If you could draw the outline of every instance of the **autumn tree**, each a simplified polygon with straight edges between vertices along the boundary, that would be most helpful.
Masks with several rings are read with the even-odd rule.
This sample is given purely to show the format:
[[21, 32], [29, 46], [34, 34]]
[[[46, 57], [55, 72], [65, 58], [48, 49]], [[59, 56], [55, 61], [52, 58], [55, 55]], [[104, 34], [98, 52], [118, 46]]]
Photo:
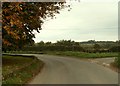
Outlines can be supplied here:
[[30, 44], [34, 43], [33, 37], [34, 39], [35, 37], [35, 33], [34, 35], [33, 31], [37, 31], [38, 32], [42, 29], [41, 27], [44, 22], [45, 19], [49, 17], [53, 18], [55, 15], [55, 13], [60, 13], [60, 9], [61, 9], [68, 6], [65, 5], [65, 2], [3, 2], [2, 5], [2, 37], [2, 45], [3, 51], [9, 50], [13, 50], [20, 49], [26, 44]]

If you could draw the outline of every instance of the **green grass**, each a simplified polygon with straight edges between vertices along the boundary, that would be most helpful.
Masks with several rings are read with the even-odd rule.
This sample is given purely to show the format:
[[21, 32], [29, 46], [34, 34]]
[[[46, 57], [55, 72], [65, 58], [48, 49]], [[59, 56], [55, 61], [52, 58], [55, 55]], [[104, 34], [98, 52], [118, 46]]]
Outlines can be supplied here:
[[[7, 53], [11, 53], [18, 54], [40, 54], [44, 52], [39, 51], [7, 51]], [[3, 53], [4, 53], [4, 52], [3, 51]]]
[[48, 54], [55, 55], [68, 56], [80, 58], [100, 58], [113, 57], [118, 57], [118, 53], [116, 52], [109, 52], [95, 53], [89, 53], [85, 52], [71, 51], [42, 51], [44, 52], [40, 51], [41, 52], [37, 51], [38, 52], [32, 51], [24, 51], [26, 52], [20, 51], [16, 51], [13, 53], [28, 53], [41, 54]]
[[92, 53], [80, 52], [66, 51], [64, 52], [47, 52], [47, 54], [58, 55], [64, 56], [68, 56], [80, 58], [100, 58], [113, 57], [118, 57], [118, 53]]
[[[3, 70], [2, 68], [3, 73], [3, 77], [4, 76], [10, 73], [23, 67], [26, 66], [26, 65], [32, 63], [30, 62], [34, 60], [32, 59], [26, 58], [19, 56], [6, 56], [6, 55], [2, 57], [2, 66]], [[26, 62], [27, 62], [27, 63], [26, 64]]]
[[24, 84], [26, 83], [38, 73], [39, 73], [39, 72], [41, 69], [43, 65], [43, 62], [37, 59], [30, 58], [26, 57], [18, 56], [11, 56], [5, 55], [1, 58], [3, 59], [3, 63], [2, 66], [3, 64], [2, 75], [3, 75], [2, 79], [2, 83], [3, 85], [7, 84], [11, 85], [9, 84]]
[[115, 63], [114, 61], [113, 65], [119, 68], [120, 71], [120, 53], [118, 57], [119, 58], [115, 58]]

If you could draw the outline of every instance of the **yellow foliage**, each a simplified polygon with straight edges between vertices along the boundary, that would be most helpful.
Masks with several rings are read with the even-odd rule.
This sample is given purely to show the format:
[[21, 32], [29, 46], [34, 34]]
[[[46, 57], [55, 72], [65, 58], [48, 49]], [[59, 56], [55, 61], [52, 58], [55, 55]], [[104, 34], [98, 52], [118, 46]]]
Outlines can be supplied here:
[[10, 42], [4, 39], [2, 39], [3, 43], [8, 46], [12, 45], [11, 44]]

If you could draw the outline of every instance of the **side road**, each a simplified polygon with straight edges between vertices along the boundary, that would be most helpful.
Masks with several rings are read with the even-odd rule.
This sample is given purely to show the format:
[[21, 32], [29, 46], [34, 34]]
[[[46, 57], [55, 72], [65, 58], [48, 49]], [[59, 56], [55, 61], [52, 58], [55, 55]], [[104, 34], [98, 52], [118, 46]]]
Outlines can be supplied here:
[[105, 67], [107, 67], [114, 71], [118, 72], [118, 69], [114, 67], [111, 65], [114, 61], [116, 57], [111, 57], [107, 58], [100, 58], [92, 59], [88, 59], [88, 61], [92, 62], [90, 63], [95, 63], [101, 65]]

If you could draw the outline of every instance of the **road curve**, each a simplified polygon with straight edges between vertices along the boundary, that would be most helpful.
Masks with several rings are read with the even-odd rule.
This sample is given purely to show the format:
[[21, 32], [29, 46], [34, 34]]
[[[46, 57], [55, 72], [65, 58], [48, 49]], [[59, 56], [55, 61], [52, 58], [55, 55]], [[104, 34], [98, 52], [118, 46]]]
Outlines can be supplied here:
[[73, 58], [69, 58], [60, 56], [44, 55], [39, 55], [35, 54], [35, 56], [37, 56], [40, 60], [44, 61], [45, 65], [41, 72], [28, 84], [117, 84], [118, 82], [118, 73], [111, 70], [107, 68], [97, 64], [85, 61], [83, 61], [79, 59]]

